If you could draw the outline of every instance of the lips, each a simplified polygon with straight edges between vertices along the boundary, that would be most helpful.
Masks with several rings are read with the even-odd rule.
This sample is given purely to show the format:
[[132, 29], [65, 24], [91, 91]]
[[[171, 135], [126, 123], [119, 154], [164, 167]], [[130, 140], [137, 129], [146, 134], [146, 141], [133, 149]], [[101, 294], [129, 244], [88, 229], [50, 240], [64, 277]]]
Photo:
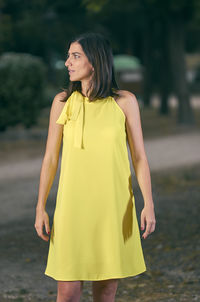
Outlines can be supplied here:
[[68, 70], [69, 74], [73, 73], [75, 71], [73, 70]]

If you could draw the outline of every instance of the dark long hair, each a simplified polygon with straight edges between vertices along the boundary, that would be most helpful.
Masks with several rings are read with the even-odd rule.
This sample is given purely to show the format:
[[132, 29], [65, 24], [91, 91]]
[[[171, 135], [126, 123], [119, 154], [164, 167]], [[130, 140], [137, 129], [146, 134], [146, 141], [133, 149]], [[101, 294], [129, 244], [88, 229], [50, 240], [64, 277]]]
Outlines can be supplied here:
[[[105, 98], [109, 96], [113, 96], [118, 95], [117, 91], [119, 88], [116, 82], [115, 78], [113, 62], [113, 58], [112, 49], [109, 40], [99, 33], [87, 32], [75, 37], [74, 37], [69, 41], [67, 47], [68, 51], [72, 42], [78, 42], [81, 46], [84, 52], [94, 69], [93, 76], [88, 90], [92, 89], [89, 96], [90, 101], [101, 98]], [[66, 93], [66, 97], [61, 101], [66, 101], [71, 94], [76, 90], [81, 92], [81, 81], [69, 81], [68, 87], [63, 89]]]

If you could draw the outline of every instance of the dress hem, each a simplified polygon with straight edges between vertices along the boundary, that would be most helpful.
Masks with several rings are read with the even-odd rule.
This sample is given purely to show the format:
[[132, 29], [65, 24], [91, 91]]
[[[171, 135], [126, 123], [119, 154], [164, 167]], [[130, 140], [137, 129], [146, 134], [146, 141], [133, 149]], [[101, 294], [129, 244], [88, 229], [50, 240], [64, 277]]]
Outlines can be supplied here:
[[52, 275], [46, 272], [44, 274], [52, 278], [57, 281], [77, 281], [81, 280], [86, 281], [96, 281], [100, 280], [115, 279], [125, 278], [129, 277], [133, 277], [142, 273], [143, 273], [147, 271], [147, 269], [145, 269], [136, 273], [129, 273], [122, 275], [114, 275], [113, 277], [113, 275], [106, 277], [90, 278], [82, 278], [84, 277], [78, 278], [63, 278], [55, 277]]

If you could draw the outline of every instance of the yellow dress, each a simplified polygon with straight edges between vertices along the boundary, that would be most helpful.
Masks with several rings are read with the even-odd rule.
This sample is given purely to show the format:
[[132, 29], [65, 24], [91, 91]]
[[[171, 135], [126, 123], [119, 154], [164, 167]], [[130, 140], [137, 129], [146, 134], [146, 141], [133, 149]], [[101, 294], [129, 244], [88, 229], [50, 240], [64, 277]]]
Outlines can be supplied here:
[[74, 91], [66, 102], [56, 123], [63, 125], [63, 140], [61, 166], [56, 204], [51, 232], [48, 257], [45, 274], [56, 280], [66, 281], [81, 280], [100, 280], [125, 277], [138, 275], [146, 270], [136, 213], [134, 196], [132, 189], [130, 164], [126, 142], [125, 114], [112, 96], [92, 102], [78, 91]]

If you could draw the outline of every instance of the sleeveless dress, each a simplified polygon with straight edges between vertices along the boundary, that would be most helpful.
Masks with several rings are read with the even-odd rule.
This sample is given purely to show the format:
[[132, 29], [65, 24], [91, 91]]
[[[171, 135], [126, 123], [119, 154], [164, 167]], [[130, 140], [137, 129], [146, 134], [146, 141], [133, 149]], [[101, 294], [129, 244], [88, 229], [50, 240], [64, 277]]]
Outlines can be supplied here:
[[125, 114], [112, 96], [91, 102], [76, 89], [71, 95], [66, 102], [56, 123], [63, 125], [63, 139], [61, 165], [57, 196], [51, 232], [46, 269], [44, 273], [56, 280], [64, 281], [83, 280], [100, 280], [116, 278], [121, 278], [138, 275], [146, 270], [136, 213], [134, 196], [132, 189], [130, 164], [126, 142]]

